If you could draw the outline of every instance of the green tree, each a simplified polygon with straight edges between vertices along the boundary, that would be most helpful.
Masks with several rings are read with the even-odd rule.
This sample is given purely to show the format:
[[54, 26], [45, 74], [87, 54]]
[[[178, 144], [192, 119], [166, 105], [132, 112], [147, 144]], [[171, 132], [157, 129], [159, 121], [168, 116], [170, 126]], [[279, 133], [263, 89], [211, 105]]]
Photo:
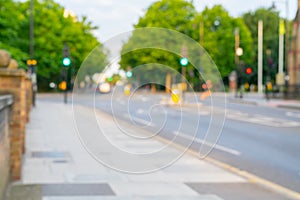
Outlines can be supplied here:
[[[241, 18], [232, 18], [222, 6], [215, 6], [212, 8], [206, 8], [202, 13], [197, 13], [191, 3], [181, 0], [172, 1], [170, 0], [161, 0], [151, 5], [146, 12], [145, 16], [141, 17], [135, 28], [148, 27], [162, 27], [178, 31], [187, 35], [197, 41], [200, 40], [199, 24], [203, 22], [204, 32], [204, 47], [210, 55], [218, 67], [223, 79], [226, 80], [231, 71], [235, 69], [235, 43], [234, 30], [239, 27], [240, 37], [240, 46], [244, 49], [244, 54], [239, 58], [245, 63], [251, 63], [253, 55], [252, 40], [250, 31]], [[120, 62], [121, 68], [125, 69], [147, 63], [161, 63], [171, 67], [180, 72], [182, 67], [179, 64], [180, 55], [175, 55], [169, 52], [165, 52], [162, 50], [144, 49], [122, 55]], [[199, 55], [194, 55], [193, 49], [188, 46], [188, 54], [197, 59], [194, 64], [200, 66], [200, 72], [211, 74], [207, 66], [211, 66], [211, 60], [207, 57], [203, 58]], [[145, 45], [146, 41], [146, 36], [133, 34], [129, 41], [123, 45], [122, 53], [123, 52], [140, 42]], [[199, 84], [199, 67], [195, 69], [190, 63], [187, 67], [187, 77], [194, 85]], [[177, 38], [168, 38], [165, 42], [166, 45], [176, 43]], [[160, 40], [167, 37], [155, 36], [151, 39]], [[180, 53], [183, 44], [178, 44], [176, 48]]]
[[[193, 18], [196, 13], [194, 6], [189, 2], [182, 0], [162, 0], [154, 3], [149, 7], [145, 15], [139, 19], [139, 22], [135, 26], [135, 28], [152, 27], [158, 27], [170, 29], [189, 35], [192, 35], [191, 23]], [[151, 34], [149, 30], [148, 36], [134, 32], [133, 35], [128, 42], [123, 45], [120, 64], [121, 68], [127, 70], [144, 64], [153, 63], [159, 63], [168, 66], [170, 66], [180, 72], [180, 67], [179, 62], [180, 56], [170, 52], [163, 50], [150, 48], [137, 50], [124, 54], [127, 50], [132, 48], [138, 44], [143, 44], [143, 46], [151, 45], [152, 40], [162, 44], [164, 43], [166, 47], [176, 45], [176, 38], [169, 38], [165, 40], [166, 36]], [[156, 72], [158, 70], [157, 65], [148, 65], [143, 67], [145, 72], [151, 72], [155, 71], [156, 73], [144, 73], [153, 76], [151, 79], [160, 78], [162, 74], [166, 74], [168, 70], [167, 68], [160, 68], [159, 72]], [[176, 46], [179, 51], [183, 44], [180, 44]]]
[[[99, 73], [104, 71], [108, 63], [106, 57], [107, 54], [108, 56], [108, 52], [105, 51], [102, 45], [98, 45], [96, 48], [95, 47], [83, 62], [82, 61], [81, 67], [77, 74], [77, 77], [78, 81], [82, 81], [85, 80], [86, 75], [87, 76], [92, 80], [92, 76], [96, 73]], [[105, 54], [102, 52], [106, 52]]]
[[[269, 75], [274, 81], [277, 70], [278, 57], [279, 41], [279, 22], [280, 20], [279, 13], [272, 8], [260, 8], [253, 12], [248, 12], [243, 15], [243, 18], [252, 35], [254, 47], [254, 54], [252, 58], [252, 65], [257, 67], [257, 61], [258, 53], [257, 55], [258, 43], [258, 21], [261, 20], [263, 21], [263, 51], [264, 57], [263, 55], [264, 71], [264, 78]], [[256, 72], [256, 67], [254, 67], [254, 68]], [[254, 78], [256, 82], [256, 77], [254, 77]]]
[[[210, 55], [217, 66], [225, 82], [227, 78], [231, 71], [235, 70], [235, 37], [234, 33], [236, 28], [240, 29], [239, 30], [240, 38], [240, 47], [243, 48], [243, 54], [240, 59], [244, 64], [250, 63], [253, 56], [253, 49], [251, 33], [241, 18], [237, 18], [231, 17], [227, 11], [220, 5], [217, 5], [211, 8], [206, 7], [203, 11], [196, 16], [193, 22], [194, 26], [193, 38], [198, 41], [200, 41], [200, 37], [202, 37], [203, 46]], [[201, 27], [204, 30], [200, 31]]]
[[147, 10], [145, 16], [141, 17], [138, 22], [135, 26], [135, 28], [150, 27], [161, 27], [178, 31], [187, 35], [191, 35], [191, 30], [192, 20], [196, 13], [194, 6], [190, 2], [183, 0], [163, 0], [153, 3]]
[[[34, 0], [34, 57], [38, 63], [36, 68], [39, 88], [43, 90], [48, 88], [49, 82], [59, 82], [61, 78], [62, 64], [62, 54], [64, 43], [67, 43], [70, 49], [70, 54], [72, 62], [73, 71], [77, 72], [84, 59], [94, 47], [101, 46], [97, 39], [93, 36], [92, 31], [96, 29], [86, 17], [78, 18], [72, 15], [66, 15], [65, 9], [60, 5], [51, 0]], [[5, 47], [11, 52], [12, 56], [18, 60], [20, 65], [26, 68], [26, 60], [29, 59], [29, 37], [30, 1], [22, 2], [15, 2], [11, 0], [0, 0], [1, 6], [0, 32], [1, 40], [0, 47]], [[105, 64], [106, 60], [106, 56], [103, 52], [99, 52], [100, 61], [98, 58], [98, 65]], [[94, 65], [89, 68], [98, 68]]]
[[27, 51], [21, 51], [23, 50], [18, 47], [18, 44], [22, 43], [22, 41], [21, 37], [24, 32], [22, 28], [22, 24], [23, 24], [25, 20], [25, 16], [24, 13], [19, 11], [19, 9], [20, 3], [17, 3], [11, 0], [0, 0], [0, 10], [1, 8], [0, 17], [0, 48], [8, 50], [14, 59], [16, 59], [18, 63], [20, 68], [26, 68], [25, 60], [28, 58], [28, 52], [27, 54], [28, 49], [25, 50]]

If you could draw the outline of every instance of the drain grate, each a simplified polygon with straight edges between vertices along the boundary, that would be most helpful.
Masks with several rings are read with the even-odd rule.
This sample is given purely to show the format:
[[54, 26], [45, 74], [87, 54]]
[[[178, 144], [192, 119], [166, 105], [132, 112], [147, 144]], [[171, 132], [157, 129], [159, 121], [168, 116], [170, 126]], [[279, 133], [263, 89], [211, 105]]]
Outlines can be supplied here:
[[60, 163], [61, 164], [68, 163], [68, 160], [55, 160], [51, 162], [56, 163]]
[[69, 153], [65, 152], [53, 151], [34, 151], [32, 152], [31, 153], [31, 157], [36, 158], [66, 158], [70, 157]]

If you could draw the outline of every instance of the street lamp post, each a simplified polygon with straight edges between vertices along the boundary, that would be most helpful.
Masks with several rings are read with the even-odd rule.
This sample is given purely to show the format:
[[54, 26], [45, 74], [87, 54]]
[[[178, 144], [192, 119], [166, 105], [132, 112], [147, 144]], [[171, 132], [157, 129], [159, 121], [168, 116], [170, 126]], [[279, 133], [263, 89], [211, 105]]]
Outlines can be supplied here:
[[185, 98], [185, 90], [187, 89], [186, 74], [186, 68], [189, 62], [188, 59], [188, 49], [186, 45], [187, 44], [183, 44], [181, 50], [181, 54], [182, 58], [180, 60], [181, 69], [182, 75], [181, 77], [182, 81], [181, 79], [182, 85], [181, 83], [182, 97], [182, 103], [184, 102]]
[[69, 47], [65, 41], [63, 51], [63, 58], [62, 62], [63, 66], [63, 79], [66, 83], [66, 87], [64, 91], [64, 103], [67, 104], [67, 97], [69, 82], [68, 74], [69, 70], [69, 68], [71, 65], [70, 51]]
[[[275, 3], [283, 3], [285, 4], [286, 14], [285, 12], [286, 17], [285, 22], [285, 26], [284, 23], [282, 20], [280, 21], [279, 39], [279, 53], [278, 68], [278, 80], [276, 80], [277, 84], [283, 82], [285, 82], [286, 92], [288, 87], [288, 82], [285, 77], [284, 75], [288, 75], [288, 55], [290, 42], [289, 41], [289, 26], [288, 22], [289, 16], [289, 5], [288, 0], [281, 1], [275, 0], [277, 1], [273, 1], [273, 3], [272, 8], [276, 9]], [[285, 35], [285, 50], [284, 47], [284, 33]], [[284, 66], [282, 65], [285, 65], [285, 69], [284, 71]], [[284, 63], [284, 59], [285, 57], [285, 61]], [[284, 94], [287, 95], [287, 93]], [[279, 79], [280, 78], [281, 76], [281, 79]]]
[[[30, 20], [29, 33], [30, 45], [29, 49], [30, 53], [30, 60], [34, 60], [34, 0], [30, 0]], [[32, 82], [32, 103], [34, 107], [35, 105], [37, 88], [37, 81], [36, 74], [35, 65], [29, 65], [29, 72]]]
[[263, 22], [264, 21], [260, 20], [258, 22], [258, 66], [257, 73], [258, 89], [258, 93], [262, 94], [263, 90]]
[[237, 99], [239, 90], [240, 92], [240, 98], [242, 98], [243, 97], [242, 88], [241, 89], [242, 85], [241, 83], [242, 77], [240, 76], [242, 76], [240, 68], [240, 62], [239, 57], [243, 55], [243, 50], [240, 46], [240, 41], [239, 28], [235, 28], [234, 34], [235, 36], [235, 62], [236, 76], [237, 74], [236, 81], [236, 89], [235, 96]]
[[[274, 1], [273, 2], [272, 8], [274, 8], [275, 10], [276, 6], [275, 3], [281, 3], [285, 4], [285, 9], [286, 9], [285, 13], [286, 17], [285, 22], [285, 31], [281, 31], [284, 32], [285, 32], [285, 45], [286, 43], [284, 55], [286, 59], [285, 58], [285, 63], [286, 69], [287, 71], [287, 62], [288, 64], [287, 59], [288, 55], [289, 39], [289, 28], [288, 24], [289, 12], [289, 5], [288, 0], [281, 1], [278, 0]], [[280, 55], [280, 52], [279, 53]]]

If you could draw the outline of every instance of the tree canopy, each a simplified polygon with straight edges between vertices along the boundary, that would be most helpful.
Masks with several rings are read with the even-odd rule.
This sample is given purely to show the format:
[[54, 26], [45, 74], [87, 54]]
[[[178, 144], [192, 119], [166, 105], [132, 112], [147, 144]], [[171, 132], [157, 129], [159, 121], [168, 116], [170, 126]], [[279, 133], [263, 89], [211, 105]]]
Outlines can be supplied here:
[[[86, 17], [79, 18], [66, 12], [65, 8], [52, 0], [34, 0], [34, 58], [38, 63], [36, 68], [39, 87], [47, 90], [49, 82], [59, 82], [61, 75], [63, 52], [63, 47], [66, 42], [70, 49], [70, 55], [72, 62], [72, 66], [76, 72], [84, 59], [92, 49], [100, 44], [97, 39], [92, 33], [96, 28]], [[17, 2], [10, 0], [0, 0], [0, 6], [1, 10], [0, 15], [0, 48], [6, 48], [18, 62], [19, 66], [26, 69], [26, 60], [29, 59], [29, 37], [30, 1], [21, 2]], [[103, 52], [99, 52], [102, 61], [97, 64], [105, 64], [106, 58]], [[91, 66], [91, 68], [97, 68], [97, 66]]]
[[[225, 83], [231, 71], [235, 70], [235, 30], [239, 29], [240, 39], [240, 46], [243, 50], [243, 54], [240, 59], [244, 65], [251, 66], [256, 74], [257, 62], [257, 24], [259, 20], [263, 20], [264, 28], [264, 38], [263, 42], [264, 50], [264, 74], [274, 79], [277, 71], [278, 53], [278, 32], [280, 16], [278, 11], [273, 8], [261, 8], [244, 14], [239, 17], [233, 17], [221, 6], [206, 7], [203, 11], [197, 12], [193, 4], [186, 0], [160, 0], [150, 5], [146, 12], [133, 27], [137, 29], [147, 27], [155, 27], [171, 29], [187, 35], [203, 46], [217, 66]], [[39, 88], [47, 89], [49, 82], [59, 82], [61, 78], [62, 62], [62, 53], [65, 42], [70, 48], [70, 54], [75, 74], [86, 56], [97, 46], [95, 59], [90, 59], [85, 64], [84, 74], [90, 76], [107, 64], [106, 55], [102, 46], [93, 35], [93, 31], [97, 28], [85, 17], [78, 17], [67, 13], [65, 9], [53, 0], [34, 0], [34, 57], [37, 61], [37, 73]], [[30, 0], [20, 2], [15, 0], [0, 0], [0, 48], [7, 49], [18, 62], [20, 68], [27, 69], [26, 60], [30, 59], [29, 52], [29, 36]], [[138, 66], [150, 63], [157, 63], [169, 66], [176, 71], [181, 72], [181, 67], [179, 62], [181, 55], [160, 49], [146, 48], [127, 52], [139, 43], [150, 46], [147, 36], [133, 32], [133, 36], [122, 46], [120, 65], [122, 69], [128, 70]], [[177, 38], [172, 38], [165, 35], [150, 35], [151, 39], [165, 44], [166, 47], [171, 47], [178, 53], [186, 44], [175, 45]], [[199, 82], [199, 72], [189, 63], [186, 68], [189, 81], [193, 83]], [[199, 56], [194, 64], [201, 66], [210, 61]], [[146, 65], [145, 69], [151, 71], [155, 65]], [[192, 54], [193, 50], [187, 45], [188, 54]], [[161, 68], [159, 73], [166, 73], [169, 71]], [[252, 76], [250, 81], [256, 82], [256, 76]]]
[[203, 23], [203, 33], [202, 37], [203, 46], [208, 53], [209, 53], [216, 64], [223, 78], [227, 77], [231, 71], [235, 70], [235, 30], [238, 29], [240, 37], [240, 46], [243, 50], [243, 54], [240, 58], [244, 63], [248, 63], [252, 61], [253, 53], [253, 44], [251, 34], [248, 28], [245, 24], [241, 18], [237, 18], [231, 17], [227, 11], [222, 7], [222, 6], [218, 5], [211, 8], [206, 7], [202, 12], [198, 14], [193, 23], [195, 24], [196, 29], [194, 32], [193, 38], [198, 41], [200, 40], [200, 24]]
[[[237, 18], [231, 17], [225, 9], [221, 6], [215, 6], [211, 8], [206, 8], [203, 12], [199, 13], [196, 11], [192, 3], [184, 0], [162, 0], [154, 3], [150, 6], [144, 16], [140, 18], [138, 23], [134, 26], [135, 28], [150, 27], [159, 27], [171, 29], [187, 35], [199, 43], [200, 35], [200, 23], [203, 23], [204, 33], [203, 46], [211, 56], [218, 67], [222, 77], [226, 79], [230, 72], [235, 69], [234, 56], [235, 58], [235, 43], [234, 32], [235, 28], [239, 28], [241, 43], [244, 53], [241, 59], [246, 63], [251, 62], [253, 57], [253, 43], [251, 33], [245, 24], [242, 18]], [[129, 41], [124, 44], [122, 51], [120, 64], [122, 68], [126, 70], [129, 66], [134, 67], [148, 63], [157, 63], [164, 64], [173, 68], [178, 71], [180, 71], [181, 67], [179, 63], [180, 55], [175, 55], [165, 51], [157, 49], [145, 49], [123, 54], [128, 49], [137, 44], [137, 42], [144, 42], [142, 35], [138, 36], [133, 33], [133, 34]], [[187, 76], [190, 81], [199, 82], [199, 74], [190, 64], [186, 67], [188, 72]], [[174, 43], [177, 38], [170, 38], [164, 43]], [[200, 64], [201, 60], [200, 55], [196, 64]], [[189, 54], [194, 50], [187, 47]], [[166, 38], [157, 36], [156, 40], [160, 40], [160, 38]], [[182, 44], [176, 48], [182, 48]], [[199, 65], [204, 64], [203, 62]]]
[[[279, 12], [271, 8], [260, 8], [252, 12], [248, 12], [243, 15], [243, 19], [250, 31], [253, 39], [253, 46], [255, 50], [252, 58], [252, 62], [254, 66], [256, 66], [257, 58], [258, 39], [257, 35], [258, 31], [258, 21], [261, 20], [263, 21], [263, 55], [264, 53], [263, 60], [264, 74], [266, 79], [266, 76], [273, 77], [273, 81], [275, 79], [275, 75], [277, 72], [278, 59], [279, 41], [279, 23], [280, 19]], [[254, 67], [254, 68], [256, 72], [256, 67]]]
[[[173, 68], [178, 71], [180, 70], [179, 60], [181, 56], [165, 50], [150, 48], [138, 49], [134, 51], [126, 52], [130, 49], [136, 47], [139, 43], [151, 47], [154, 40], [156, 43], [165, 44], [164, 47], [173, 46], [176, 42], [176, 38], [171, 38], [166, 35], [153, 34], [157, 31], [155, 31], [146, 35], [133, 32], [133, 36], [129, 40], [123, 47], [121, 53], [121, 59], [120, 64], [122, 69], [128, 70], [128, 68], [133, 68], [144, 64], [153, 63], [157, 63], [172, 67]], [[139, 22], [135, 26], [135, 28], [154, 27], [159, 27], [171, 29], [191, 36], [191, 29], [192, 21], [196, 12], [196, 11], [192, 3], [180, 0], [163, 0], [154, 3], [149, 7], [147, 13], [139, 19]], [[148, 65], [144, 67], [145, 72], [155, 70], [157, 73], [150, 73], [153, 79], [160, 77], [162, 73], [164, 74], [170, 71], [166, 68], [159, 67], [159, 71], [156, 65]], [[177, 50], [181, 48], [182, 44], [176, 46]], [[167, 34], [167, 32], [162, 31], [161, 34]], [[147, 73], [143, 74], [147, 76]]]

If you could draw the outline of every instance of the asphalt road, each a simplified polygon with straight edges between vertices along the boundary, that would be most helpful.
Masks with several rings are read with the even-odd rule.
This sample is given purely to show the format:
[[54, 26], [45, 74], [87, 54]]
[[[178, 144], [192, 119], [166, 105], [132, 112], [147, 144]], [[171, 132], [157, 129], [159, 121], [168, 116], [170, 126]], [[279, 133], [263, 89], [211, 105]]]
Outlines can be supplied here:
[[[249, 104], [239, 104], [226, 99], [226, 117], [218, 142], [208, 156], [238, 168], [249, 172], [300, 193], [300, 112], [295, 110], [289, 110], [280, 108], [257, 106]], [[103, 111], [112, 114], [115, 118], [117, 124], [119, 120], [124, 120], [151, 131], [156, 134], [172, 140], [177, 136], [175, 142], [183, 144], [188, 144], [193, 140], [192, 148], [197, 151], [200, 149], [208, 129], [211, 122], [212, 106], [209, 99], [205, 100], [202, 107], [191, 106], [181, 107], [168, 106], [162, 103], [169, 97], [164, 94], [139, 93], [131, 97], [127, 97], [120, 92], [107, 94], [96, 94], [94, 101], [86, 100], [86, 95], [81, 95], [77, 102], [92, 107], [94, 102], [96, 108]], [[215, 124], [223, 121], [222, 111], [224, 111], [224, 99], [217, 97], [213, 108]], [[193, 96], [186, 95], [186, 101], [194, 101]], [[196, 135], [196, 139], [192, 138]]]

